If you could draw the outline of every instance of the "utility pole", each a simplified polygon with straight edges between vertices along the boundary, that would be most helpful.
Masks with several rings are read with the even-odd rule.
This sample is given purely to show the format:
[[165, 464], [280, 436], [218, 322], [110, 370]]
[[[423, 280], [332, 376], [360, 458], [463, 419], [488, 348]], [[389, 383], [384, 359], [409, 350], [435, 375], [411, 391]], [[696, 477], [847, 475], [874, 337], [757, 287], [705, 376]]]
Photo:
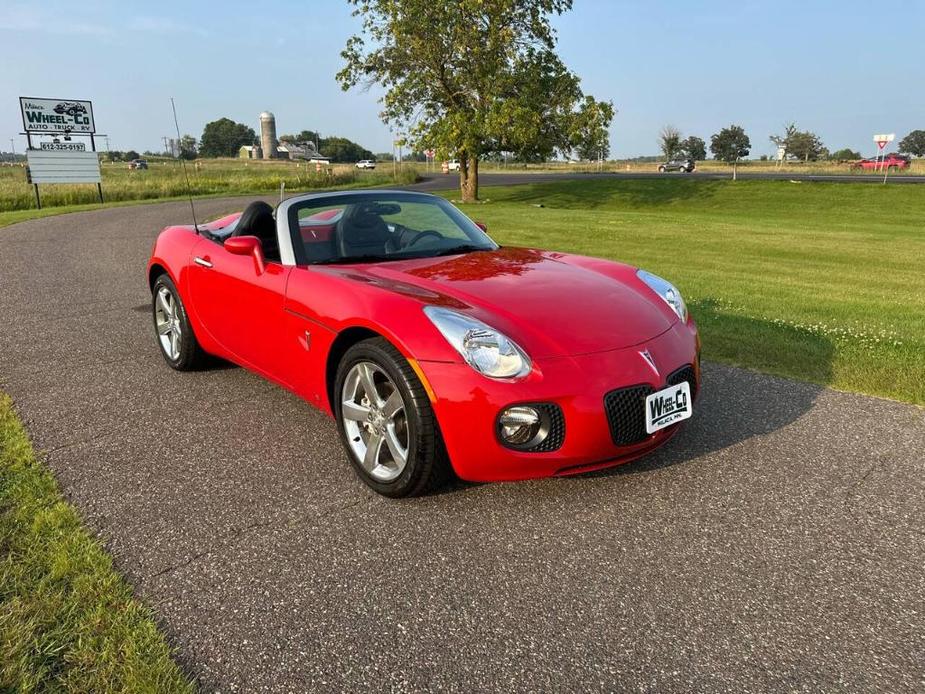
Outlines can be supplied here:
[[15, 150], [15, 138], [11, 136], [10, 140], [11, 146], [11, 152], [14, 158], [16, 153]]

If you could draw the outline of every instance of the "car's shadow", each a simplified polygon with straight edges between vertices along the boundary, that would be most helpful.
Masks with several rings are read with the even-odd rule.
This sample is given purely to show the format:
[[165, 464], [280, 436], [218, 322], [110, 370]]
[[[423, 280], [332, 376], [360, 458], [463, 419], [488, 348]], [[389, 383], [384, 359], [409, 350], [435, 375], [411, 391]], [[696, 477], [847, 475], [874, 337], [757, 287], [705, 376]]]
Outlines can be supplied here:
[[[704, 377], [702, 390], [694, 409], [695, 414], [665, 446], [640, 459], [602, 470], [576, 475], [576, 478], [640, 474], [671, 466], [690, 463], [700, 457], [758, 436], [768, 435], [785, 427], [810, 411], [823, 387], [813, 383], [770, 376], [758, 372], [707, 361], [703, 364]], [[813, 381], [824, 383], [831, 381], [834, 344], [824, 336], [778, 322], [752, 318], [722, 307], [719, 301], [704, 299], [691, 304], [699, 324], [707, 358], [714, 343], [716, 352], [725, 360], [753, 365], [770, 372], [796, 372]], [[470, 488], [474, 485], [455, 480], [437, 493], [450, 493]]]

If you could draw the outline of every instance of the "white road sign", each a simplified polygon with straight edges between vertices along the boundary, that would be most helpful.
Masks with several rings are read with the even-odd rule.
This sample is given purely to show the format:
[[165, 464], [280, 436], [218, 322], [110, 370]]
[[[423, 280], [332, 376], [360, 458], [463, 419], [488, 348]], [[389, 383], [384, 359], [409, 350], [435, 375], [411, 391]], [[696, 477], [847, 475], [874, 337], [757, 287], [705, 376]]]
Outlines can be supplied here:
[[27, 150], [27, 156], [32, 182], [37, 184], [56, 183], [101, 183], [101, 178], [98, 154], [94, 152], [78, 151], [63, 151]]
[[24, 128], [27, 133], [71, 133], [88, 135], [96, 132], [93, 116], [92, 105], [91, 101], [20, 97], [20, 103]]
[[895, 133], [890, 133], [888, 134], [875, 134], [873, 137], [873, 141], [878, 143], [883, 142], [887, 143], [895, 140]]

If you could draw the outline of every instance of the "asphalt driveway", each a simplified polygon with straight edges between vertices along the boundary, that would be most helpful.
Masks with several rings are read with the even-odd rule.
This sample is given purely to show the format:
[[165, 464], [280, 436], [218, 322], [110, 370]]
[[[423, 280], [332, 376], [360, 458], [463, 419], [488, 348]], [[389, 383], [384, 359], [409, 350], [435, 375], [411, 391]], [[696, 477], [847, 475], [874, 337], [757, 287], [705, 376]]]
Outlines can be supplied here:
[[[239, 368], [220, 367], [194, 374], [177, 374], [165, 366], [153, 339], [143, 265], [159, 227], [188, 218], [188, 204], [177, 202], [52, 217], [0, 229], [0, 388], [8, 392], [67, 495], [116, 557], [117, 565], [157, 611], [185, 666], [209, 689], [228, 691], [615, 691], [922, 691], [925, 687], [925, 416], [919, 408], [707, 364], [705, 393], [694, 420], [668, 447], [642, 461], [598, 475], [524, 483], [453, 487], [438, 495], [395, 503], [367, 491], [350, 471], [331, 422], [298, 399]], [[242, 208], [241, 201], [198, 201], [201, 217]]]

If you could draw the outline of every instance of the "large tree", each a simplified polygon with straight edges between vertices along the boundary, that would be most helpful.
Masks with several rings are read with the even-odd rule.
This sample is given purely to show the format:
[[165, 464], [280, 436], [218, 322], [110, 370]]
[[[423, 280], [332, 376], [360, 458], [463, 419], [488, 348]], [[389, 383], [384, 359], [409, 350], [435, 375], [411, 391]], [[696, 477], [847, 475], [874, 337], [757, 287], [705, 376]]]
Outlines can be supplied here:
[[197, 154], [197, 142], [195, 138], [188, 134], [181, 136], [179, 146], [180, 152], [180, 156], [185, 159], [191, 160], [196, 158]]
[[233, 121], [227, 118], [222, 118], [206, 124], [200, 141], [199, 154], [204, 157], [230, 157], [237, 156], [241, 146], [256, 144], [257, 139], [254, 130], [247, 126]]
[[680, 150], [688, 157], [696, 161], [702, 161], [706, 159], [706, 145], [704, 140], [696, 136], [690, 136], [680, 142]]
[[783, 133], [779, 135], [772, 135], [768, 138], [776, 145], [784, 150], [784, 159], [791, 157], [805, 161], [820, 159], [827, 152], [820, 137], [811, 131], [800, 131], [792, 121], [786, 125]]
[[363, 159], [372, 159], [374, 155], [371, 151], [352, 141], [346, 138], [340, 137], [326, 137], [320, 144], [320, 153], [330, 158], [332, 162], [339, 163], [353, 163]]
[[349, 0], [363, 23], [361, 34], [350, 38], [342, 54], [346, 65], [336, 76], [344, 89], [377, 83], [385, 87], [381, 117], [414, 149], [436, 148], [441, 156], [459, 158], [461, 199], [472, 202], [478, 198], [478, 158], [507, 151], [519, 157], [544, 157], [574, 149], [578, 113], [600, 106], [597, 101], [585, 101], [577, 76], [566, 68], [555, 52], [556, 37], [549, 18], [571, 9], [572, 0]]
[[586, 160], [603, 160], [608, 158], [610, 152], [609, 135], [609, 127], [614, 115], [612, 103], [596, 101], [592, 96], [586, 96], [574, 119], [571, 137], [574, 147], [579, 159]]
[[787, 143], [787, 154], [803, 161], [814, 161], [822, 157], [823, 153], [826, 151], [820, 137], [814, 133], [809, 131], [796, 131], [789, 136]]
[[847, 148], [843, 148], [830, 153], [830, 158], [839, 161], [861, 159], [862, 155], [857, 151]]
[[739, 159], [748, 155], [750, 151], [750, 140], [742, 127], [737, 125], [730, 125], [712, 136], [710, 149], [716, 159], [733, 164], [733, 181], [737, 176], [737, 163]]
[[918, 157], [925, 157], [925, 130], [914, 130], [904, 137], [900, 142], [898, 148], [900, 152], [911, 154]]
[[668, 161], [672, 160], [681, 153], [682, 134], [678, 129], [670, 125], [666, 125], [661, 130], [659, 134], [659, 146], [664, 156]]

